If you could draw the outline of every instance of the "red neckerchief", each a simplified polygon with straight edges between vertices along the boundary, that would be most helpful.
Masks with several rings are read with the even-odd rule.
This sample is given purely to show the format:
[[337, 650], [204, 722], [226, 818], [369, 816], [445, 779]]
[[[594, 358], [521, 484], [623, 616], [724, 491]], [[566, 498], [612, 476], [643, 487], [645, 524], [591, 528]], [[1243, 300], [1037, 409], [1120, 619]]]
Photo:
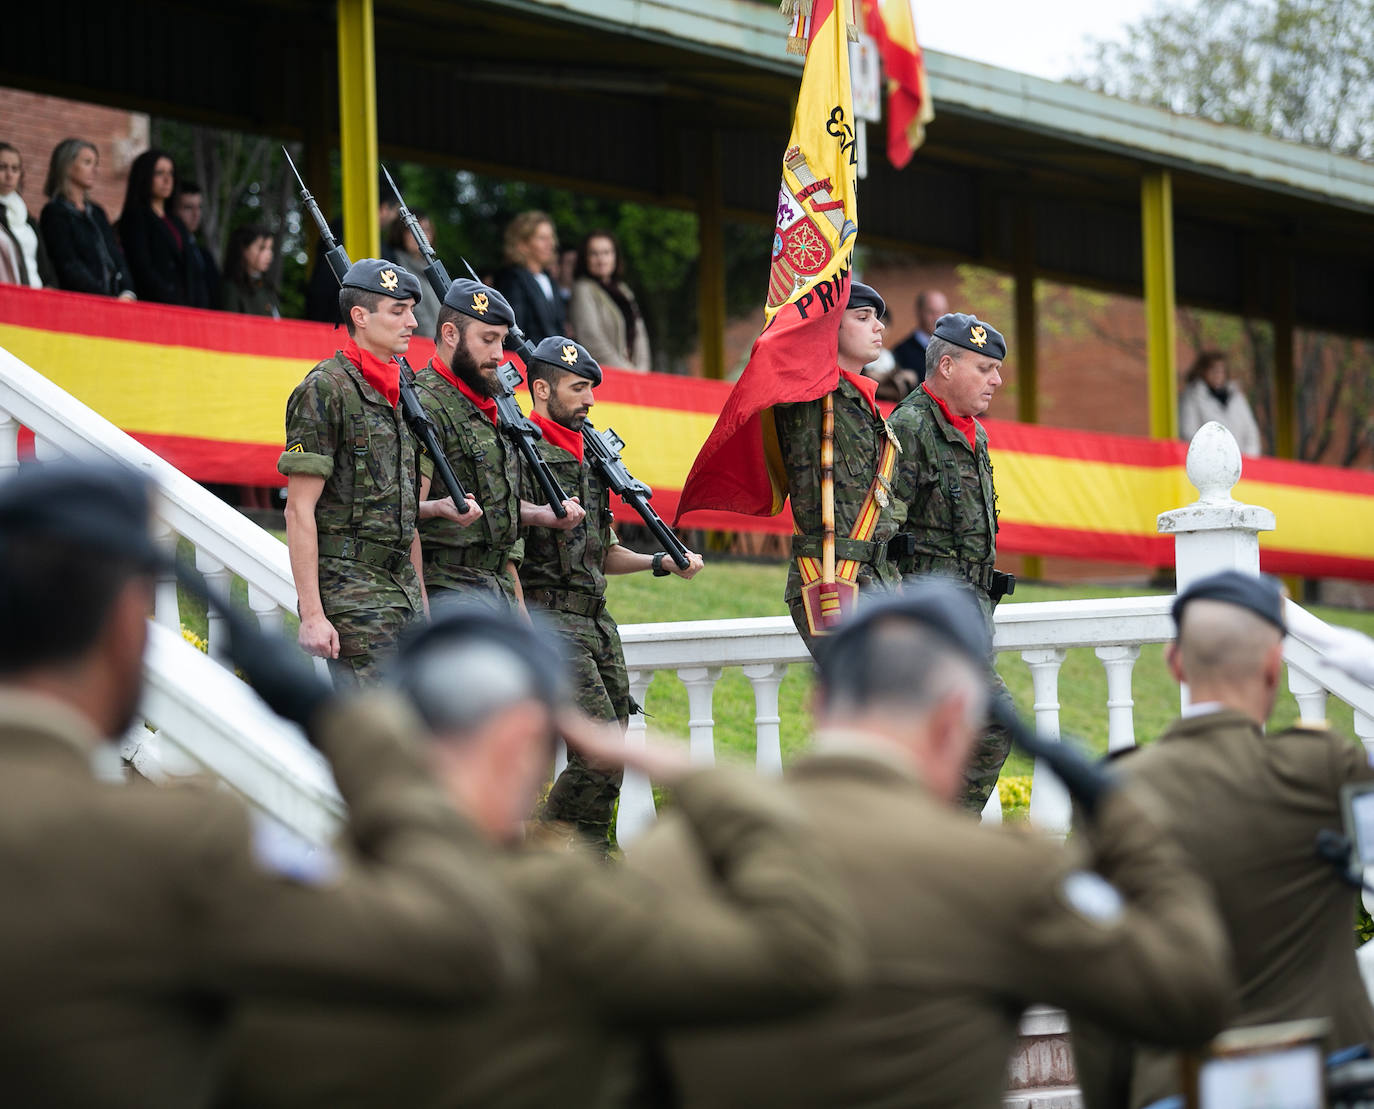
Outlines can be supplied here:
[[470, 387], [456, 376], [436, 352], [429, 365], [442, 377], [455, 387], [495, 426], [498, 420], [496, 399], [479, 397]]
[[341, 353], [360, 371], [365, 381], [385, 397], [394, 409], [399, 400], [399, 365], [396, 361], [384, 362], [369, 352], [362, 350], [351, 337]]
[[930, 391], [928, 384], [923, 382], [922, 387], [925, 391], [939, 407], [950, 424], [967, 438], [971, 449], [976, 449], [976, 438], [977, 424], [974, 418], [970, 416], [958, 416], [954, 415], [943, 400]]
[[876, 401], [876, 391], [879, 383], [874, 379], [866, 377], [861, 374], [839, 368], [839, 373], [842, 378], [858, 389], [868, 402], [872, 411], [875, 416], [879, 415], [879, 411]]
[[549, 443], [566, 451], [576, 457], [580, 464], [583, 460], [584, 442], [581, 432], [572, 430], [545, 418], [536, 412], [531, 412], [531, 418]]

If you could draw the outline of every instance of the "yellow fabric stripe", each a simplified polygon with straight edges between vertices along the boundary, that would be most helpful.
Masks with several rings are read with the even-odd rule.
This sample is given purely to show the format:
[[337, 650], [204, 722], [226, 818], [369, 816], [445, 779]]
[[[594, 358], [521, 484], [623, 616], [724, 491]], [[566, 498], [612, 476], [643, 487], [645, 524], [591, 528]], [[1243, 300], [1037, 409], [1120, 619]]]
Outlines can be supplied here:
[[1242, 479], [1232, 494], [1238, 500], [1266, 507], [1275, 512], [1277, 527], [1273, 532], [1260, 533], [1261, 546], [1341, 557], [1368, 559], [1374, 551], [1374, 498], [1364, 495]]

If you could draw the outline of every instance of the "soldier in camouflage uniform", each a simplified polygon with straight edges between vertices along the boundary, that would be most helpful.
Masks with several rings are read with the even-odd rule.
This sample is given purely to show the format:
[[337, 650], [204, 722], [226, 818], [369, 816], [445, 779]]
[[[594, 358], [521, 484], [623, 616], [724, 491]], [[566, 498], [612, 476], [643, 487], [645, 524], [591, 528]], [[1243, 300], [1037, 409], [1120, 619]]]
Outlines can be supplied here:
[[369, 258], [353, 264], [344, 277], [338, 303], [350, 337], [347, 346], [313, 368], [291, 394], [286, 409], [286, 446], [277, 467], [288, 478], [287, 535], [291, 566], [299, 598], [300, 644], [308, 653], [329, 659], [336, 682], [372, 681], [402, 628], [423, 611], [424, 597], [418, 570], [416, 455], [414, 441], [396, 406], [399, 395], [399, 368], [393, 357], [406, 351], [415, 322], [412, 307], [422, 298], [419, 279], [389, 262]]
[[547, 505], [521, 501], [521, 456], [497, 428], [496, 369], [502, 360], [502, 342], [516, 317], [502, 294], [474, 280], [453, 281], [441, 307], [436, 328], [436, 352], [429, 364], [417, 373], [418, 393], [454, 473], [469, 495], [468, 510], [459, 514], [451, 498], [426, 500], [435, 468], [429, 457], [421, 455], [420, 524], [425, 585], [432, 604], [449, 594], [487, 601], [503, 609], [522, 606], [517, 569], [525, 547], [518, 531], [522, 523], [562, 528], [576, 527], [585, 513], [577, 502], [565, 502], [566, 516], [559, 519]]
[[[927, 379], [896, 408], [890, 422], [903, 448], [898, 465], [897, 496], [905, 505], [905, 522], [896, 544], [899, 568], [905, 581], [936, 574], [965, 583], [978, 603], [990, 637], [993, 630], [993, 610], [1007, 588], [1010, 578], [995, 571], [997, 520], [996, 497], [985, 429], [974, 417], [985, 412], [1002, 380], [999, 373], [1006, 350], [1002, 334], [970, 314], [946, 314], [939, 319], [927, 349]], [[971, 812], [980, 813], [991, 794], [1012, 744], [1008, 732], [991, 725], [970, 758], [961, 804]], [[995, 697], [1010, 697], [989, 657], [989, 669]]]
[[[879, 518], [869, 540], [849, 539], [857, 516], [875, 480], [884, 443], [891, 433], [874, 401], [876, 383], [859, 372], [881, 352], [885, 304], [877, 292], [870, 287], [854, 281], [839, 330], [837, 357], [840, 373], [833, 395], [834, 421], [834, 513], [836, 561], [852, 558], [860, 563], [856, 581], [861, 590], [892, 590], [900, 582], [897, 570], [887, 553], [887, 543], [899, 528], [901, 505], [891, 497], [890, 483], [884, 483], [878, 498]], [[802, 581], [797, 556], [819, 558], [822, 552], [821, 469], [822, 399], [776, 406], [771, 410], [788, 478], [788, 492], [797, 533], [792, 540], [793, 558], [784, 598], [805, 644], [814, 656], [816, 641], [810, 633], [802, 601]]]
[[[612, 529], [610, 492], [584, 457], [581, 429], [594, 402], [593, 390], [602, 380], [601, 368], [582, 346], [565, 337], [551, 336], [539, 343], [528, 370], [534, 404], [532, 418], [544, 436], [537, 446], [562, 488], [579, 500], [587, 516], [574, 530], [525, 529], [525, 556], [519, 572], [527, 604], [542, 608], [562, 636], [568, 653], [578, 707], [595, 719], [625, 723], [633, 708], [618, 628], [605, 606], [606, 575], [651, 570], [655, 576], [677, 575], [690, 580], [703, 566], [701, 555], [688, 552], [689, 566], [682, 570], [663, 552], [645, 555], [620, 545]], [[610, 828], [621, 779], [621, 772], [596, 769], [573, 751], [566, 767], [553, 786], [540, 817], [547, 822], [567, 822], [605, 851], [610, 848]], [[525, 498], [532, 501], [541, 496], [533, 474], [525, 473]]]

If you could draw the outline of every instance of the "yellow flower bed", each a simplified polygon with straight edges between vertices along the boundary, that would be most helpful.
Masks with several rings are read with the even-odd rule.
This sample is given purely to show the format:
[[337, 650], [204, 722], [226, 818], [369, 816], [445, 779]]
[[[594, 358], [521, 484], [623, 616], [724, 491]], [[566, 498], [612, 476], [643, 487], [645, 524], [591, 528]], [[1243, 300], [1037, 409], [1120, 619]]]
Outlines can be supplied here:
[[1004, 775], [998, 781], [999, 796], [1003, 810], [1024, 808], [1028, 807], [1030, 802], [1032, 786], [1032, 778], [1027, 775], [1012, 776]]

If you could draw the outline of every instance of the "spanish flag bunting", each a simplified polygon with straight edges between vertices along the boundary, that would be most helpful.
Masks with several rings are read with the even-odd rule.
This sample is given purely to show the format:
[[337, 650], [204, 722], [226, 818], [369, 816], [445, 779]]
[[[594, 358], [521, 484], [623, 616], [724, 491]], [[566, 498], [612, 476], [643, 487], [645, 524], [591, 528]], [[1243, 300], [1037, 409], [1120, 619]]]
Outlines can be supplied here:
[[778, 514], [784, 506], [787, 485], [770, 411], [772, 405], [816, 400], [836, 388], [838, 328], [848, 298], [852, 257], [857, 231], [855, 198], [857, 152], [851, 104], [847, 30], [842, 0], [812, 0], [804, 22], [809, 38], [795, 118], [783, 161], [763, 330], [755, 342], [747, 364], [686, 478], [677, 518], [693, 510], [712, 509], [762, 516]]
[[916, 36], [911, 0], [862, 0], [866, 32], [877, 42], [887, 83], [888, 157], [894, 168], [902, 169], [924, 141], [926, 125], [934, 119], [934, 111], [922, 54]]

